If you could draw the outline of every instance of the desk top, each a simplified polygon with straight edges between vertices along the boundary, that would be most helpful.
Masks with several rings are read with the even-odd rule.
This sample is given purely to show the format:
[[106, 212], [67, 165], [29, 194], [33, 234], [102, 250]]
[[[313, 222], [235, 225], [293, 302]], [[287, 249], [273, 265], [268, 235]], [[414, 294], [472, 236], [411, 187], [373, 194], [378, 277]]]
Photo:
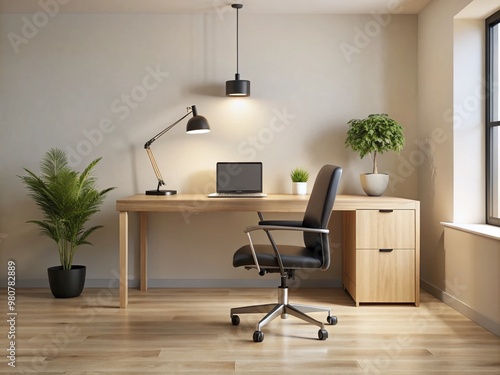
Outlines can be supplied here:
[[[304, 212], [310, 195], [271, 194], [263, 198], [210, 198], [205, 195], [197, 194], [179, 194], [164, 196], [154, 196], [139, 194], [116, 200], [116, 211], [155, 212], [279, 212]], [[371, 197], [363, 195], [337, 195], [333, 211], [353, 211], [359, 209], [419, 209], [419, 201], [408, 199], [382, 196], [378, 197]]]

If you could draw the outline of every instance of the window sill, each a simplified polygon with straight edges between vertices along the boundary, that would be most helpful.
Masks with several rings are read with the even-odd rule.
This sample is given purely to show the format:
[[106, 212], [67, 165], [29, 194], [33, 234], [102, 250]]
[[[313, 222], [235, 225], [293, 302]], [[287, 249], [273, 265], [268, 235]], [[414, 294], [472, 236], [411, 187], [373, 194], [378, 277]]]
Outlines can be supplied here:
[[493, 239], [500, 240], [500, 227], [484, 224], [461, 224], [445, 222], [441, 222], [442, 225], [446, 227], [466, 232]]

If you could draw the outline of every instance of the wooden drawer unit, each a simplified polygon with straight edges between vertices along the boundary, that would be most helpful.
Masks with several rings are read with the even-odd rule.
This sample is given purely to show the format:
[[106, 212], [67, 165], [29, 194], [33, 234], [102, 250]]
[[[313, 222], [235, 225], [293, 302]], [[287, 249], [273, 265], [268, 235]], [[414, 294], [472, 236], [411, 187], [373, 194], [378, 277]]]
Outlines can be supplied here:
[[374, 209], [343, 212], [342, 250], [343, 258], [343, 284], [358, 306], [362, 303], [415, 303], [418, 307], [419, 301], [419, 244], [418, 240], [419, 228], [418, 224], [419, 213], [417, 205], [417, 209]]
[[356, 249], [382, 249], [386, 248], [399, 249], [415, 249], [415, 214], [414, 210], [356, 210]]
[[360, 302], [415, 302], [415, 250], [396, 249], [389, 252], [383, 252], [379, 250], [356, 250], [356, 268], [358, 271], [357, 284], [357, 297]]

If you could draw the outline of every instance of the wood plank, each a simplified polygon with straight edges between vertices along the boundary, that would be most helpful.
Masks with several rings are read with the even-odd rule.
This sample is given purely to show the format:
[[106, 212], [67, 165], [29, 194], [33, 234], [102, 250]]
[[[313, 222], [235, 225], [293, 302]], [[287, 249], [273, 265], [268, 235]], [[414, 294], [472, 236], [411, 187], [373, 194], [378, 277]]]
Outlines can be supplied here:
[[[150, 289], [146, 291], [130, 290], [128, 309], [113, 309], [120, 294], [117, 289], [86, 289], [80, 298], [54, 299], [48, 289], [18, 289], [16, 297], [18, 317], [16, 329], [17, 371], [23, 373], [78, 375], [96, 374], [107, 375], [138, 375], [182, 373], [259, 374], [293, 373], [304, 374], [425, 374], [457, 374], [500, 373], [500, 339], [428, 294], [421, 293], [421, 306], [380, 304], [357, 306], [343, 289], [290, 289], [290, 301], [294, 303], [330, 306], [340, 322], [335, 326], [326, 326], [330, 337], [324, 341], [317, 340], [317, 328], [292, 317], [286, 320], [278, 319], [264, 328], [265, 340], [261, 343], [253, 343], [252, 336], [256, 324], [261, 317], [257, 314], [242, 315], [240, 326], [231, 326], [229, 311], [230, 307], [275, 301], [276, 289]], [[0, 365], [0, 373], [13, 373], [12, 367]], [[326, 317], [320, 313], [310, 314], [323, 321]]]

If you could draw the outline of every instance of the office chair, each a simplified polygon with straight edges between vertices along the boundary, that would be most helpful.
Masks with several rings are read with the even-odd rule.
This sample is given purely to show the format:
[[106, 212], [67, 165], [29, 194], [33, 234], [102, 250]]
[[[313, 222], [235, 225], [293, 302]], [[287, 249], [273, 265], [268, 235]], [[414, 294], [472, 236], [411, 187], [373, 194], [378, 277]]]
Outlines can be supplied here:
[[[318, 338], [325, 341], [329, 336], [323, 323], [307, 315], [308, 312], [328, 312], [327, 322], [332, 325], [338, 324], [337, 316], [331, 316], [331, 308], [289, 304], [288, 295], [287, 279], [294, 278], [296, 270], [313, 269], [327, 270], [330, 264], [330, 255], [328, 223], [331, 215], [342, 171], [341, 167], [330, 165], [324, 165], [320, 170], [315, 181], [302, 221], [278, 220], [263, 220], [263, 215], [259, 212], [260, 222], [255, 226], [246, 227], [245, 232], [249, 239], [249, 244], [238, 249], [233, 255], [233, 266], [257, 270], [262, 277], [267, 273], [280, 273], [281, 283], [278, 289], [278, 303], [232, 308], [230, 312], [231, 320], [233, 325], [238, 325], [241, 321], [237, 314], [258, 313], [268, 313], [265, 317], [260, 320], [253, 335], [253, 341], [262, 342], [264, 338], [262, 328], [267, 324], [279, 316], [284, 319], [291, 315], [319, 327]], [[278, 230], [297, 231], [303, 232], [303, 246], [276, 244], [270, 232]], [[262, 230], [267, 234], [270, 245], [252, 244], [251, 231]]]

